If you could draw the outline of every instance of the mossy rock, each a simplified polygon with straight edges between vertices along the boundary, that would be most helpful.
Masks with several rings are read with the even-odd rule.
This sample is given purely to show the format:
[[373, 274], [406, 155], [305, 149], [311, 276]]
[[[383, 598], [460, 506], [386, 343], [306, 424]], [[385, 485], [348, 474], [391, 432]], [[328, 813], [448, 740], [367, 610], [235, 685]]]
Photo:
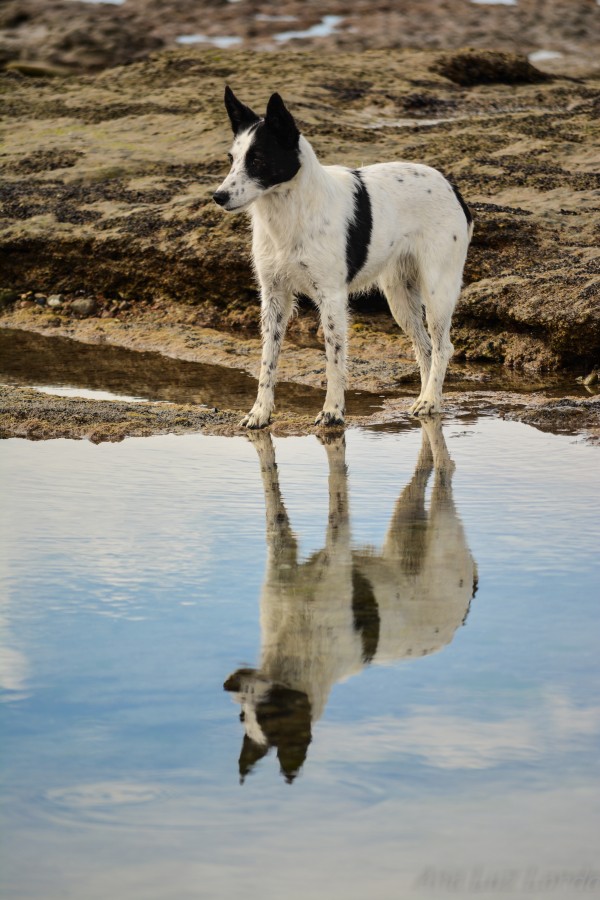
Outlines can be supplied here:
[[550, 76], [540, 71], [523, 56], [503, 52], [468, 49], [454, 54], [445, 54], [437, 60], [432, 69], [459, 86], [468, 87], [486, 84], [533, 84], [548, 80]]

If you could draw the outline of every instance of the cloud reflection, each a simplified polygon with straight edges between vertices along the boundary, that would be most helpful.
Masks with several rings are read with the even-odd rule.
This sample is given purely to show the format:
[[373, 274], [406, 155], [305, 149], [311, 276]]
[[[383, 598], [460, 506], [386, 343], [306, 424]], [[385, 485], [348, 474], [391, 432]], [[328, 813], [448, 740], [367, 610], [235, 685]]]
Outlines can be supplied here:
[[529, 708], [524, 714], [488, 721], [450, 714], [441, 709], [413, 708], [403, 719], [382, 716], [363, 723], [359, 734], [354, 727], [338, 723], [328, 723], [321, 734], [317, 753], [319, 762], [354, 763], [378, 763], [408, 755], [417, 756], [423, 764], [443, 770], [486, 769], [513, 762], [538, 760], [550, 752], [582, 747], [588, 739], [596, 739], [600, 731], [600, 706], [577, 707], [565, 695], [549, 693], [542, 701], [534, 715]]

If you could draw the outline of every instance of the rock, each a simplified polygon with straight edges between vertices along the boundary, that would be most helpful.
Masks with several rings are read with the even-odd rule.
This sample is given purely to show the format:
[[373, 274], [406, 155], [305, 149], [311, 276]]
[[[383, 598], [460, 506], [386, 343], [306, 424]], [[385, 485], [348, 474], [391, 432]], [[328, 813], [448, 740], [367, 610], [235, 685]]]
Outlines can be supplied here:
[[168, 403], [136, 403], [112, 400], [104, 401], [53, 396], [20, 386], [0, 385], [0, 437], [27, 437], [33, 439], [67, 437], [73, 439], [90, 439], [94, 442], [120, 440], [129, 435], [139, 435], [196, 432], [209, 429], [238, 434], [239, 412], [224, 411], [216, 412], [209, 408], [202, 409], [195, 405], [180, 405]]
[[72, 301], [70, 305], [71, 311], [81, 317], [86, 317], [94, 315], [97, 305], [94, 298], [87, 298], [78, 298]]
[[8, 307], [14, 303], [19, 299], [19, 293], [16, 291], [9, 288], [0, 288], [0, 310]]
[[128, 63], [158, 49], [163, 45], [163, 39], [154, 34], [149, 21], [143, 22], [143, 15], [135, 15], [123, 6], [106, 3], [74, 3], [69, 0], [55, 0], [51, 3], [41, 0], [4, 0], [0, 14], [0, 56], [5, 58], [4, 66], [9, 71], [35, 79], [57, 79], [77, 71], [94, 71], [109, 66]]
[[550, 79], [549, 75], [538, 70], [525, 57], [510, 53], [487, 50], [468, 49], [455, 54], [446, 54], [439, 58], [434, 65], [434, 70], [446, 77], [455, 84], [465, 87], [486, 84], [526, 84], [537, 83]]
[[61, 294], [54, 294], [47, 297], [47, 303], [48, 307], [52, 308], [56, 308], [61, 307], [63, 302], [63, 298]]
[[546, 432], [556, 433], [575, 434], [587, 431], [590, 435], [594, 435], [597, 443], [600, 433], [600, 399], [596, 398], [584, 399], [563, 398], [548, 402], [519, 411], [509, 413], [507, 418], [516, 419]]
[[43, 62], [30, 62], [23, 60], [11, 60], [5, 64], [6, 70], [10, 72], [16, 72], [22, 75], [34, 78], [59, 78], [67, 76], [71, 73], [67, 68], [49, 65]]

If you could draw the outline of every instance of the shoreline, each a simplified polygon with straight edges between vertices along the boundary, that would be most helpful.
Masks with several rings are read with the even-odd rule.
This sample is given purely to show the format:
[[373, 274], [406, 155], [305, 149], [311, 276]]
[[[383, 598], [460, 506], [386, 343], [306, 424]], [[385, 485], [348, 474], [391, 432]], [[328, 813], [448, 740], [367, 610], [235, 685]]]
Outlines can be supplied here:
[[[210, 407], [203, 404], [138, 399], [129, 401], [78, 398], [74, 386], [67, 397], [52, 393], [51, 387], [37, 390], [31, 385], [9, 384], [0, 385], [1, 438], [20, 437], [34, 440], [64, 438], [87, 439], [97, 443], [154, 434], [198, 432], [231, 436], [248, 434], [239, 424], [247, 409]], [[480, 416], [495, 416], [523, 422], [545, 431], [575, 435], [589, 442], [600, 444], [600, 397], [591, 386], [586, 397], [574, 378], [572, 383], [534, 377], [512, 376], [496, 368], [492, 374], [481, 367], [451, 364], [445, 386], [443, 418], [472, 420]], [[205, 363], [231, 371], [256, 375], [260, 361], [260, 340], [256, 337], [240, 338], [232, 334], [170, 323], [166, 325], [83, 319], [64, 325], [50, 325], [50, 316], [27, 309], [1, 321], [3, 326], [42, 335], [50, 342], [59, 337], [98, 347], [125, 347], [135, 356], [149, 351], [171, 359]], [[398, 350], [403, 341], [395, 336], [360, 332], [351, 334], [348, 392], [363, 392], [377, 400], [378, 409], [370, 414], [348, 415], [344, 428], [390, 426], [414, 428], [418, 420], [407, 415], [418, 389], [416, 365], [407, 358], [400, 360]], [[318, 347], [290, 346], [289, 341], [282, 351], [280, 390], [293, 384], [323, 388], [324, 352]], [[316, 397], [310, 413], [283, 409], [276, 411], [269, 429], [274, 435], [326, 434], [340, 429], [317, 428], [314, 423], [319, 403]], [[371, 350], [371, 360], [355, 355], [361, 350]]]
[[[94, 443], [117, 442], [129, 437], [146, 437], [163, 434], [199, 433], [232, 437], [249, 435], [239, 424], [244, 411], [209, 409], [196, 405], [146, 401], [95, 400], [54, 395], [27, 387], [0, 385], [0, 439], [19, 438], [31, 440], [84, 439]], [[569, 435], [600, 446], [600, 398], [583, 399], [568, 397], [550, 402], [541, 394], [527, 396], [506, 392], [489, 393], [484, 391], [458, 392], [447, 391], [442, 419], [463, 420], [470, 425], [481, 416], [490, 416], [524, 423], [547, 433]], [[401, 427], [416, 428], [420, 419], [408, 416], [410, 398], [386, 402], [383, 410], [368, 416], [349, 416], [343, 427], [327, 428], [314, 426], [314, 416], [276, 413], [267, 429], [273, 436], [331, 435], [355, 428]]]

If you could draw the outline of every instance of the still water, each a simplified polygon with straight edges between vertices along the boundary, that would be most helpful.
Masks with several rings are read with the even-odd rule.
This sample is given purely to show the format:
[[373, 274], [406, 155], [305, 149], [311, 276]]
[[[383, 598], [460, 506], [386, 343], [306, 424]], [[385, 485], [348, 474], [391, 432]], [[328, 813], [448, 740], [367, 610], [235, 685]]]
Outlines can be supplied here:
[[600, 832], [598, 671], [600, 535], [598, 450], [572, 438], [542, 434], [524, 425], [484, 417], [476, 422], [347, 431], [344, 442], [303, 438], [154, 437], [100, 445], [70, 441], [2, 441], [2, 568], [2, 898], [91, 900], [234, 900], [238, 898], [344, 900], [455, 897], [566, 898], [600, 895], [597, 837]]
[[[60, 393], [99, 399], [142, 399], [201, 404], [228, 409], [243, 409], [251, 407], [256, 396], [257, 380], [240, 370], [166, 357], [156, 352], [138, 352], [115, 346], [89, 345], [64, 337], [53, 337], [12, 329], [0, 328], [0, 383], [32, 386], [38, 388], [46, 387], [56, 394]], [[325, 391], [306, 385], [282, 381], [278, 387], [278, 410], [313, 414], [324, 403]], [[347, 391], [348, 409], [352, 415], [368, 415], [382, 407], [382, 396], [360, 391]], [[409, 385], [405, 392], [414, 395], [414, 386]]]

